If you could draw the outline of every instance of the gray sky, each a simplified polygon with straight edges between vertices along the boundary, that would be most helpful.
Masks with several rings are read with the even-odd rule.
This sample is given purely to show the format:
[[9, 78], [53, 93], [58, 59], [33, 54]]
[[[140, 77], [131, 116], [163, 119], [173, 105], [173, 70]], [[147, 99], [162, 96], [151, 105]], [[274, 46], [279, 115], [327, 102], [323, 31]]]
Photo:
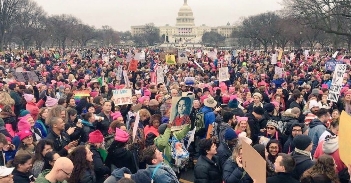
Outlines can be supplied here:
[[[153, 22], [157, 26], [165, 25], [166, 24], [175, 25], [177, 14], [184, 1], [182, 0], [35, 0], [49, 15], [58, 14], [70, 14], [80, 19], [85, 23], [99, 28], [104, 25], [108, 25], [119, 31], [128, 31], [132, 25], [142, 25]], [[192, 8], [197, 26], [204, 24], [211, 26], [227, 25], [227, 22], [233, 23], [237, 22], [240, 18], [269, 11], [278, 10], [282, 8], [280, 3], [282, 0], [211, 0], [188, 0], [188, 5]]]

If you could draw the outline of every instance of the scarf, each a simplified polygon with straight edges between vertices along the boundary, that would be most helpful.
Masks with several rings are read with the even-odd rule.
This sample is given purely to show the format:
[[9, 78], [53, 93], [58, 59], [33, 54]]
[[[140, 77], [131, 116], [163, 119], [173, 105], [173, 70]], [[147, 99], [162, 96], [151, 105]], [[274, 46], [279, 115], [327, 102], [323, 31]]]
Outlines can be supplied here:
[[311, 152], [302, 150], [295, 148], [294, 151], [303, 155], [310, 157], [311, 161], [312, 159]]

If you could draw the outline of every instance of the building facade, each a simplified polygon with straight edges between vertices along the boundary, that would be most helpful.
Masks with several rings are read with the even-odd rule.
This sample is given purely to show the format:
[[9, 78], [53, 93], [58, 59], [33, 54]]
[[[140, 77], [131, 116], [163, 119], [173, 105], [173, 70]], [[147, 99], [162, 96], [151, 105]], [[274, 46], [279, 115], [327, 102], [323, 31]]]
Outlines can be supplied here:
[[[195, 20], [193, 12], [191, 8], [187, 3], [187, 0], [185, 0], [183, 5], [178, 12], [178, 15], [176, 19], [176, 26], [171, 26], [168, 24], [164, 26], [159, 26], [160, 32], [160, 36], [165, 36], [165, 42], [172, 43], [200, 43], [202, 39], [203, 34], [207, 32], [214, 31], [228, 38], [231, 34], [235, 27], [229, 24], [224, 26], [214, 27], [206, 26], [204, 23], [200, 26], [195, 26]], [[142, 34], [145, 30], [145, 24], [140, 26], [131, 26], [131, 32], [133, 36], [135, 35]]]

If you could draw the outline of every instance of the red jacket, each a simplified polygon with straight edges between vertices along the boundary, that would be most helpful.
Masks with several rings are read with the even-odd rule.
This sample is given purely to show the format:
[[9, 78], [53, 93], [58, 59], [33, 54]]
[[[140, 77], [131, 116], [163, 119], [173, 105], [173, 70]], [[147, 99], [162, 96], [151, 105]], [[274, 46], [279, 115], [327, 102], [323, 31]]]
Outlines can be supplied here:
[[38, 101], [38, 103], [30, 102], [26, 104], [26, 110], [28, 110], [33, 118], [35, 122], [38, 118], [39, 112], [40, 111], [39, 108], [41, 108], [43, 106], [44, 102], [44, 100], [40, 99], [42, 100]]
[[159, 134], [158, 129], [156, 129], [156, 128], [152, 126], [146, 125], [144, 128], [144, 134], [146, 139], [147, 134], [151, 132], [152, 133], [154, 133], [158, 138]]

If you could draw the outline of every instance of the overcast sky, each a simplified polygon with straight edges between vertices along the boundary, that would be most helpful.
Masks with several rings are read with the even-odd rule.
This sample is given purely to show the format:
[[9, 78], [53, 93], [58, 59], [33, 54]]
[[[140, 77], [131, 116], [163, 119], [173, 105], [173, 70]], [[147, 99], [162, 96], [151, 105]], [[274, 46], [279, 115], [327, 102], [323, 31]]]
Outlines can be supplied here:
[[[70, 14], [80, 19], [85, 23], [99, 28], [104, 25], [108, 25], [119, 31], [128, 31], [132, 25], [142, 25], [153, 22], [158, 26], [169, 24], [175, 26], [177, 14], [184, 1], [182, 0], [35, 0], [49, 15], [58, 14]], [[233, 23], [237, 22], [240, 18], [260, 13], [282, 9], [281, 2], [283, 0], [215, 0], [188, 0], [188, 5], [192, 8], [197, 26], [204, 24], [211, 26], [227, 25], [227, 22]]]

